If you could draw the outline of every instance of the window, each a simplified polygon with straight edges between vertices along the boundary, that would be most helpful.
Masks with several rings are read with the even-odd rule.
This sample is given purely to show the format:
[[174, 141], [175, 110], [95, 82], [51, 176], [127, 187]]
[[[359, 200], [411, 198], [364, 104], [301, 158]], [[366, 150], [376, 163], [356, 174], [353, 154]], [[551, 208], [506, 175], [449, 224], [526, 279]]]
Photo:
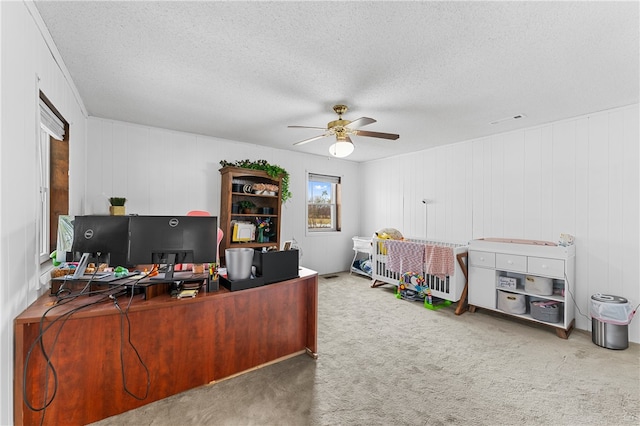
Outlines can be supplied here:
[[341, 181], [340, 177], [308, 173], [308, 190], [307, 229], [311, 232], [341, 231], [341, 195], [340, 193]]
[[39, 107], [40, 111], [40, 130], [37, 144], [39, 180], [39, 205], [38, 250], [41, 262], [48, 261], [50, 253], [56, 249], [58, 220], [58, 216], [68, 214], [68, 181], [69, 151], [68, 146], [69, 128], [68, 124], [56, 109], [48, 100], [44, 94], [40, 93]]

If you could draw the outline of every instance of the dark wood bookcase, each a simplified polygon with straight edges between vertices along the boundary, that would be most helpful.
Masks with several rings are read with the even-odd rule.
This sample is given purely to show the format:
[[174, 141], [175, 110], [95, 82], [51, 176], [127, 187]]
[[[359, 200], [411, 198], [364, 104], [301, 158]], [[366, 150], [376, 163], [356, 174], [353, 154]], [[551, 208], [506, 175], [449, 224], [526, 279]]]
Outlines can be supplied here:
[[[220, 169], [221, 181], [220, 228], [224, 231], [224, 236], [220, 246], [220, 256], [222, 261], [225, 249], [245, 247], [258, 248], [276, 246], [279, 250], [280, 244], [281, 210], [282, 203], [280, 190], [275, 195], [263, 194], [256, 194], [251, 188], [256, 184], [268, 184], [277, 185], [279, 189], [282, 189], [282, 177], [273, 178], [263, 171], [228, 166]], [[233, 221], [244, 221], [256, 224], [256, 217], [263, 220], [268, 218], [271, 223], [270, 230], [267, 234], [268, 240], [264, 242], [259, 242], [255, 240], [242, 242], [233, 242]], [[257, 210], [251, 213], [246, 213], [236, 207], [241, 201], [249, 201], [256, 205]]]

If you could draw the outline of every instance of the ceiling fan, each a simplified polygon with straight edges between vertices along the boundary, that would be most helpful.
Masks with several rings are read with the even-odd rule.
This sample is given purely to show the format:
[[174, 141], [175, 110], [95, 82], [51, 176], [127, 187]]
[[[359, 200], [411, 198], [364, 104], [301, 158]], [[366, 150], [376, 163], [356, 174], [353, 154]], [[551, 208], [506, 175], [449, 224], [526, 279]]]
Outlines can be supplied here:
[[352, 121], [342, 119], [342, 115], [347, 111], [348, 107], [340, 104], [332, 106], [334, 111], [338, 116], [338, 119], [327, 123], [326, 128], [321, 127], [299, 126], [287, 126], [290, 128], [303, 128], [320, 129], [326, 131], [321, 135], [317, 136], [294, 143], [294, 145], [301, 145], [326, 137], [335, 135], [336, 141], [330, 148], [330, 153], [337, 157], [345, 157], [353, 152], [354, 146], [350, 136], [353, 135], [395, 140], [399, 138], [398, 134], [387, 133], [358, 130], [360, 127], [371, 124], [376, 122], [376, 120], [368, 117], [362, 117]]

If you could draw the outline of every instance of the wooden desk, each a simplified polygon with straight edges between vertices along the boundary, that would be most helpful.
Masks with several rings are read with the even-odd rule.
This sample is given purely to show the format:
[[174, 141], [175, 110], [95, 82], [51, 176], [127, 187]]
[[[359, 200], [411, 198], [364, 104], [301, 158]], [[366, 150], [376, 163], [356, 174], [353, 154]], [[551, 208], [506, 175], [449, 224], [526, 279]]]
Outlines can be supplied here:
[[[174, 299], [165, 294], [145, 301], [137, 294], [129, 310], [131, 340], [145, 365], [139, 361], [128, 342], [128, 323], [110, 298], [80, 310], [63, 322], [64, 314], [91, 302], [100, 300], [99, 296], [82, 296], [69, 303], [57, 306], [46, 315], [44, 327], [53, 324], [42, 340], [57, 374], [57, 386], [54, 400], [44, 411], [44, 424], [86, 424], [135, 408], [180, 392], [249, 370], [261, 365], [306, 352], [313, 357], [317, 357], [317, 273], [302, 267], [298, 278], [242, 291], [230, 292], [224, 288], [215, 293], [199, 293], [196, 298]], [[17, 317], [15, 323], [14, 424], [40, 424], [43, 412], [30, 410], [23, 398], [23, 389], [31, 406], [41, 407], [48, 376], [49, 399], [54, 391], [54, 376], [46, 368], [46, 361], [38, 345], [32, 350], [27, 364], [30, 348], [38, 339], [41, 318], [57, 299], [45, 294]], [[118, 302], [124, 311], [129, 297], [120, 297]], [[123, 378], [129, 390], [141, 400], [124, 391]], [[124, 360], [124, 373], [121, 364], [121, 353]]]

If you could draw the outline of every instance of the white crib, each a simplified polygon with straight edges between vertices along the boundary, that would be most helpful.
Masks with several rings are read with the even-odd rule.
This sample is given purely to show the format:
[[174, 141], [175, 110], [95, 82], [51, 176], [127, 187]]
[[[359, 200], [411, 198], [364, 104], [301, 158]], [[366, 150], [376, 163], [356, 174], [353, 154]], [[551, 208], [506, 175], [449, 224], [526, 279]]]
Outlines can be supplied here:
[[[424, 277], [431, 290], [433, 296], [454, 302], [466, 297], [467, 270], [465, 261], [468, 247], [467, 244], [412, 238], [405, 238], [405, 241], [427, 245], [434, 245], [451, 247], [456, 260], [454, 274], [443, 279], [427, 274]], [[401, 273], [390, 271], [387, 267], [387, 257], [384, 243], [386, 240], [373, 237], [372, 242], [372, 287], [376, 287], [384, 284], [398, 285]], [[424, 272], [428, 270], [425, 264]]]

